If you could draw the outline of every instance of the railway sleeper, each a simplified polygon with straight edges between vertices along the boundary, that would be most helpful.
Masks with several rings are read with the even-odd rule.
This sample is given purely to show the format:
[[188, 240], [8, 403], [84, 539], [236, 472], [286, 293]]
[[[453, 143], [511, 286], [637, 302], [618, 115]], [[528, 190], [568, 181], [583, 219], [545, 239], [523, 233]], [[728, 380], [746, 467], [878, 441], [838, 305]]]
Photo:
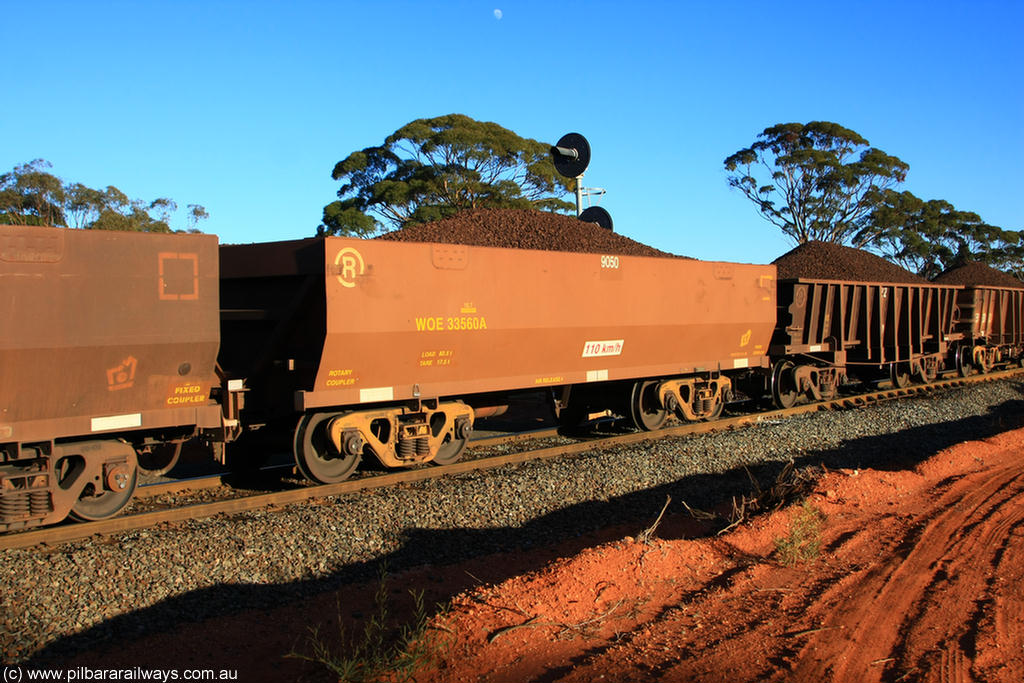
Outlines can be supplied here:
[[64, 443], [48, 441], [22, 444], [5, 444], [0, 447], [3, 457], [0, 467], [0, 531], [58, 523], [69, 517], [81, 521], [93, 521], [113, 517], [130, 502], [136, 486], [138, 470], [136, 452], [130, 444], [120, 440], [96, 440]]

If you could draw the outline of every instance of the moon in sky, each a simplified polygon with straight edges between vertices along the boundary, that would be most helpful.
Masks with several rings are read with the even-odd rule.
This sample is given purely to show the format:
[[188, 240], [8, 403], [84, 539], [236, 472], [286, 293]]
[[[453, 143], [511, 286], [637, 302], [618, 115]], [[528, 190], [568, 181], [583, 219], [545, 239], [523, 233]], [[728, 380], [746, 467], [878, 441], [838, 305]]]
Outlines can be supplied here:
[[503, 16], [503, 13], [501, 9], [494, 9], [493, 13], [495, 18], [498, 20], [501, 20]]

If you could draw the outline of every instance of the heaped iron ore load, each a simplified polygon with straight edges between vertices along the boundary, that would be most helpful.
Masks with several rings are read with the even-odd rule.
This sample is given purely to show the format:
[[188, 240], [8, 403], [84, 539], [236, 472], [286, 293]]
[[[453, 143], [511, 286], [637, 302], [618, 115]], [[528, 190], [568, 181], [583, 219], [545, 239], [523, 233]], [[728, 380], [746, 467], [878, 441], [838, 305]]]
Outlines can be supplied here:
[[1024, 282], [1002, 271], [980, 262], [969, 262], [964, 264], [948, 269], [935, 278], [934, 283], [942, 284], [1010, 288], [1015, 289], [1024, 289]]
[[875, 255], [865, 251], [841, 245], [816, 241], [801, 244], [772, 262], [778, 267], [778, 280], [828, 280], [920, 284], [927, 283], [927, 280]]
[[774, 323], [774, 269], [770, 267], [620, 255], [482, 247], [453, 243], [328, 238], [291, 242], [221, 247], [223, 342], [220, 363], [228, 374], [247, 378], [249, 418], [262, 424], [294, 426], [296, 414], [305, 416], [295, 436], [296, 457], [307, 476], [329, 482], [347, 475], [365, 453], [390, 466], [457, 459], [477, 414], [486, 413], [505, 391], [604, 384], [601, 394], [581, 389], [575, 397], [564, 396], [565, 405], [581, 412], [603, 401], [628, 402], [639, 378], [678, 377], [675, 381], [646, 385], [635, 403], [664, 417], [653, 405], [670, 404], [682, 414], [703, 417], [721, 410], [730, 382], [720, 371], [761, 366]]
[[1001, 363], [1008, 362], [1024, 363], [1024, 283], [1010, 275], [982, 263], [972, 262], [948, 270], [935, 279], [935, 283], [963, 285], [957, 296], [960, 318], [956, 328], [961, 339], [956, 352], [956, 362], [961, 374], [968, 374], [976, 368], [984, 372]]
[[162, 235], [73, 230], [46, 227], [0, 226], [0, 418], [0, 529], [57, 522], [71, 514], [80, 520], [105, 517], [117, 512], [130, 498], [136, 482], [137, 453], [147, 456], [196, 433], [200, 427], [220, 427], [220, 408], [209, 398], [218, 381], [214, 371], [219, 338], [217, 239], [206, 235]]
[[664, 252], [603, 228], [594, 223], [585, 222], [573, 217], [540, 211], [513, 209], [478, 209], [461, 212], [452, 217], [433, 222], [411, 225], [383, 235], [377, 239], [408, 242], [428, 242], [477, 246], [608, 254], [631, 256], [672, 256]]
[[803, 394], [819, 399], [832, 397], [849, 375], [868, 381], [889, 378], [895, 386], [905, 386], [914, 378], [925, 383], [935, 378], [946, 362], [957, 316], [955, 286], [934, 284], [870, 253], [839, 245], [811, 241], [797, 247], [774, 261], [779, 270], [778, 311], [779, 324], [772, 341], [773, 370], [770, 390], [778, 405], [791, 405]]

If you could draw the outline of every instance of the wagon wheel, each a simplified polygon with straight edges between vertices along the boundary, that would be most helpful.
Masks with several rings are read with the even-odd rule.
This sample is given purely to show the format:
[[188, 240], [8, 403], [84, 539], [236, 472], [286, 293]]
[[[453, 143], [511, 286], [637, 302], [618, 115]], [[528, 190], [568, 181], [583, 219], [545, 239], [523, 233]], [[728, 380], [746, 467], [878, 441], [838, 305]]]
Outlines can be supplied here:
[[631, 424], [638, 430], [647, 431], [656, 430], [663, 426], [670, 414], [661, 404], [658, 393], [659, 381], [638, 381], [632, 385], [629, 403], [629, 416]]
[[466, 418], [462, 418], [456, 421], [453, 433], [446, 435], [431, 463], [441, 466], [451, 464], [459, 460], [469, 440], [472, 430], [472, 423]]
[[[78, 521], [97, 521], [112, 517], [118, 513], [130, 502], [137, 484], [138, 467], [134, 457], [130, 457], [126, 463], [109, 472], [107, 485], [92, 483], [86, 485], [79, 499], [70, 510], [69, 516]], [[102, 490], [96, 491], [102, 486]]]
[[296, 427], [293, 440], [293, 451], [296, 463], [300, 471], [310, 480], [321, 483], [334, 483], [342, 481], [349, 477], [360, 464], [361, 455], [342, 454], [338, 452], [328, 435], [328, 427], [331, 420], [340, 415], [336, 413], [313, 413], [302, 416]]
[[176, 441], [154, 444], [148, 444], [137, 450], [138, 467], [143, 473], [155, 476], [164, 474], [171, 470], [178, 463], [183, 447], [183, 441]]
[[790, 360], [783, 360], [776, 363], [772, 373], [771, 384], [771, 390], [773, 401], [778, 408], [785, 409], [791, 408], [796, 403], [799, 393], [795, 380], [795, 366]]
[[890, 377], [893, 387], [898, 388], [904, 388], [910, 385], [911, 369], [909, 364], [905, 362], [897, 362], [890, 365]]
[[962, 377], [967, 377], [971, 375], [973, 371], [972, 356], [972, 350], [968, 347], [960, 347], [956, 353], [956, 366], [958, 374]]

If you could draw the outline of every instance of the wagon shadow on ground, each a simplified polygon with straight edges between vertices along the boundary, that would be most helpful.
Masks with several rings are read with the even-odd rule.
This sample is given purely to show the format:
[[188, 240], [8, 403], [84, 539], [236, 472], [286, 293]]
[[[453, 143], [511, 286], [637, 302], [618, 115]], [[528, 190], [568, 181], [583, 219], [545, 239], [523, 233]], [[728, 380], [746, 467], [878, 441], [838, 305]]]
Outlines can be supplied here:
[[[25, 663], [28, 667], [65, 666], [75, 654], [90, 653], [75, 660], [94, 666], [139, 666], [181, 668], [187, 666], [221, 668], [227, 660], [246, 679], [246, 666], [261, 667], [253, 680], [265, 680], [265, 661], [245, 654], [263, 648], [261, 633], [274, 631], [275, 610], [308, 607], [312, 599], [324, 604], [309, 621], [336, 630], [338, 616], [359, 630], [359, 623], [373, 611], [372, 595], [382, 564], [398, 579], [393, 591], [396, 596], [412, 589], [423, 590], [427, 605], [442, 604], [453, 596], [480, 583], [496, 584], [592, 546], [640, 533], [651, 524], [670, 495], [673, 503], [657, 535], [669, 539], [685, 535], [685, 515], [680, 500], [695, 508], [709, 509], [751, 492], [750, 475], [764, 487], [774, 481], [787, 463], [768, 462], [719, 474], [702, 474], [613, 498], [582, 503], [538, 517], [519, 527], [438, 530], [412, 528], [406, 531], [400, 548], [384, 557], [347, 565], [324, 577], [272, 585], [222, 585], [196, 590], [112, 619], [80, 633], [56, 639]], [[853, 468], [891, 470], [911, 468], [939, 451], [964, 440], [981, 439], [1024, 425], [1024, 398], [1003, 403], [984, 415], [942, 424], [911, 428], [891, 435], [863, 437], [844, 443], [840, 448], [805, 451], [794, 458], [796, 467], [825, 465], [828, 469]], [[203, 622], [216, 624], [246, 612], [251, 628], [239, 632], [247, 642], [233, 643], [226, 631], [219, 642], [216, 628], [202, 628]], [[161, 638], [170, 631], [180, 641], [176, 647], [147, 647], [140, 653], [133, 648], [131, 662], [117, 661], [126, 643]], [[304, 680], [319, 680], [324, 671], [304, 667]], [[423, 548], [432, 548], [432, 564], [423, 566]], [[345, 586], [363, 585], [359, 595], [343, 594]], [[292, 633], [289, 642], [302, 648], [303, 633]], [[297, 665], [291, 660], [281, 673], [294, 674]], [[289, 650], [287, 646], [271, 655], [276, 662]], [[182, 661], [182, 651], [190, 653], [189, 661]]]

